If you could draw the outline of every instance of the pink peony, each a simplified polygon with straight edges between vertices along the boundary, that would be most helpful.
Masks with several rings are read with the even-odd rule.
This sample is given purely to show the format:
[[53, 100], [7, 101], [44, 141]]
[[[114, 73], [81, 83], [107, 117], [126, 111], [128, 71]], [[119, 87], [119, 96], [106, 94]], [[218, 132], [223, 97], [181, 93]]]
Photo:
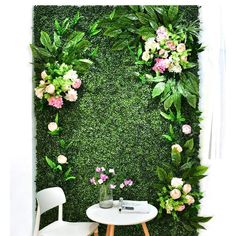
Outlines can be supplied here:
[[61, 96], [57, 97], [50, 97], [48, 100], [48, 104], [51, 106], [58, 108], [62, 108], [63, 102], [63, 100]]
[[174, 50], [176, 49], [176, 47], [173, 41], [167, 41], [166, 44], [169, 49]]
[[164, 73], [164, 71], [168, 68], [169, 62], [169, 60], [168, 59], [164, 59], [156, 58], [155, 60], [156, 64], [152, 67], [152, 70], [156, 71], [155, 72], [159, 71], [160, 73]]
[[176, 210], [177, 211], [181, 212], [182, 211], [185, 209], [185, 205], [181, 205], [177, 207]]
[[76, 79], [73, 83], [72, 86], [75, 90], [76, 89], [80, 88], [81, 84], [82, 83], [80, 79]]

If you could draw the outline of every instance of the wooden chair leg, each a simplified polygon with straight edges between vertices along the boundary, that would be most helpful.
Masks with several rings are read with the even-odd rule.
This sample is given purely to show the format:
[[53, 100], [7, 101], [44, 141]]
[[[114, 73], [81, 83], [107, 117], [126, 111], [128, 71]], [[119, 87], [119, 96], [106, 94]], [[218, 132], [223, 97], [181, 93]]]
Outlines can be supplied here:
[[150, 236], [146, 223], [142, 223], [142, 226], [145, 236]]
[[107, 225], [106, 236], [110, 236], [110, 225]]
[[110, 235], [108, 236], [114, 236], [114, 232], [115, 226], [114, 225], [110, 225]]
[[99, 236], [98, 233], [98, 227], [94, 232], [94, 236]]

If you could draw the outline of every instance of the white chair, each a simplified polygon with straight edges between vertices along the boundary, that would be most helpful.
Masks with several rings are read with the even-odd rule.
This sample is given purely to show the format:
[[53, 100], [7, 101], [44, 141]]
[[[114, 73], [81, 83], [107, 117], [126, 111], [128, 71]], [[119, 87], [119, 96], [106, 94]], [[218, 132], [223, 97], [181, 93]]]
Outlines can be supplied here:
[[[98, 224], [91, 222], [69, 222], [63, 221], [62, 217], [62, 213], [63, 209], [62, 206], [66, 201], [65, 195], [62, 189], [58, 187], [51, 187], [53, 188], [48, 188], [38, 192], [36, 197], [38, 204], [34, 232], [33, 236], [88, 236], [94, 234], [94, 236], [98, 236]], [[41, 214], [57, 206], [59, 207], [58, 214], [58, 220], [52, 223], [40, 230], [39, 231]]]

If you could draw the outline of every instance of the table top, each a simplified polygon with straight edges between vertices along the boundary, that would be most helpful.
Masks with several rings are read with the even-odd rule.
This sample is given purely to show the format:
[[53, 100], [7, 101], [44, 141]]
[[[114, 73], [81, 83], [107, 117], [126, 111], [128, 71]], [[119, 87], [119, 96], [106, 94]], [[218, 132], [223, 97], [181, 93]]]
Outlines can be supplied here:
[[148, 204], [150, 210], [149, 213], [128, 213], [130, 212], [119, 213], [118, 207], [119, 203], [119, 201], [113, 201], [113, 206], [112, 208], [104, 209], [99, 207], [99, 204], [96, 204], [88, 208], [86, 212], [87, 216], [93, 221], [103, 224], [112, 225], [132, 225], [144, 223], [151, 220], [155, 218], [158, 212], [156, 208], [152, 204]]

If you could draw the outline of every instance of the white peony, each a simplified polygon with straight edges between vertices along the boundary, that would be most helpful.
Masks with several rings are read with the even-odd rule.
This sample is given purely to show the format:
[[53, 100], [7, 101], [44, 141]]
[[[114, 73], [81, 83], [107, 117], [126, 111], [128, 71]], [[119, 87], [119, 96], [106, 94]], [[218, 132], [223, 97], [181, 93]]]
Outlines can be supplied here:
[[171, 146], [172, 151], [174, 149], [178, 151], [179, 153], [183, 151], [182, 147], [178, 144], [175, 144]]
[[58, 163], [61, 164], [66, 164], [67, 162], [67, 157], [66, 157], [63, 155], [59, 155], [57, 158]]
[[41, 72], [41, 78], [44, 80], [47, 76], [47, 74], [45, 70]]
[[183, 183], [182, 178], [179, 178], [176, 177], [172, 178], [171, 182], [171, 186], [175, 188], [182, 187], [184, 182]]
[[50, 122], [48, 125], [48, 129], [53, 132], [54, 131], [58, 129], [58, 126], [56, 122]]
[[55, 86], [53, 84], [49, 84], [46, 88], [45, 91], [50, 94], [53, 94], [55, 91]]
[[142, 55], [142, 60], [147, 61], [151, 58], [151, 57], [148, 51], [144, 51]]
[[43, 97], [44, 92], [44, 88], [35, 88], [35, 95], [40, 99], [44, 98]]
[[70, 71], [69, 69], [68, 73], [67, 71], [63, 77], [65, 79], [69, 79], [73, 81], [73, 82], [77, 81], [75, 80], [79, 78], [78, 77], [77, 72], [71, 69]]
[[77, 92], [76, 90], [72, 89], [70, 89], [66, 94], [65, 99], [72, 102], [76, 101], [78, 97]]

